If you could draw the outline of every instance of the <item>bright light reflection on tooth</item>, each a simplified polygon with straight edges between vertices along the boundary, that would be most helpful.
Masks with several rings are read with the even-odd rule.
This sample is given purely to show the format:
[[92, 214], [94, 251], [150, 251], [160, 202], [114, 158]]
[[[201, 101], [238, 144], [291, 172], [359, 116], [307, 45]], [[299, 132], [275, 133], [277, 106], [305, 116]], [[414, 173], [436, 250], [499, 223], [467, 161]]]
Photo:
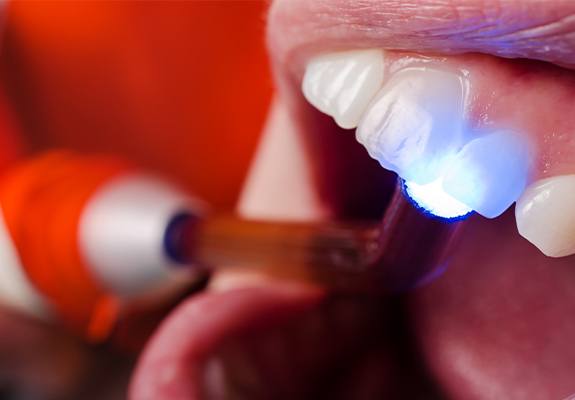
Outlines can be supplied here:
[[460, 218], [470, 214], [473, 210], [464, 204], [444, 192], [442, 186], [442, 177], [430, 183], [422, 185], [412, 182], [404, 181], [405, 192], [416, 205], [432, 215], [443, 218], [449, 219], [456, 218]]
[[482, 135], [466, 144], [450, 163], [447, 169], [443, 174], [443, 188], [446, 193], [473, 208], [477, 213], [489, 218], [494, 218], [500, 215], [516, 201], [524, 190], [526, 185], [530, 161], [530, 154], [528, 146], [523, 137], [510, 131], [499, 131], [485, 135]]

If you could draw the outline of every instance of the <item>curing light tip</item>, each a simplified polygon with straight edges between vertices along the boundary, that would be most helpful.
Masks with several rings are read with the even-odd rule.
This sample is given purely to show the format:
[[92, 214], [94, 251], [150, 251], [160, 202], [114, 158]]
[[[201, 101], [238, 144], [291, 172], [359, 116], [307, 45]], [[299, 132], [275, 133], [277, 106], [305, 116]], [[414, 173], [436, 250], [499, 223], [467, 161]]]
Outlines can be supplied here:
[[414, 205], [426, 213], [444, 219], [463, 219], [471, 214], [473, 210], [448, 194], [442, 189], [441, 178], [428, 184], [420, 185], [413, 182], [402, 180], [404, 192]]

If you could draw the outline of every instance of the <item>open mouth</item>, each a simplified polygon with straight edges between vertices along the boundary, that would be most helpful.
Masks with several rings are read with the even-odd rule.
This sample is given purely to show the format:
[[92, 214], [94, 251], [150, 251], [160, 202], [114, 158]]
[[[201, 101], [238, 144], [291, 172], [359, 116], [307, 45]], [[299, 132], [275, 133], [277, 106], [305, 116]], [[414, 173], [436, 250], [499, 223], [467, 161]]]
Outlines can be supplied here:
[[[545, 37], [559, 48], [573, 48], [560, 33], [568, 30], [571, 14], [559, 6], [539, 12], [533, 27], [523, 26], [522, 14], [534, 11], [534, 0], [499, 12], [517, 26], [501, 32], [488, 23], [489, 16], [463, 26], [462, 15], [473, 21], [473, 7], [430, 5], [422, 2], [420, 9], [369, 1], [361, 8], [350, 2], [287, 1], [272, 6], [269, 37], [278, 83], [296, 131], [314, 157], [309, 169], [317, 201], [308, 215], [363, 219], [380, 217], [388, 204], [396, 175], [421, 186], [440, 180], [442, 191], [476, 213], [464, 222], [458, 245], [452, 250], [446, 274], [401, 296], [342, 297], [300, 284], [248, 279], [218, 288], [188, 299], [163, 324], [142, 357], [131, 388], [132, 398], [176, 398], [239, 399], [299, 398], [370, 399], [374, 398], [561, 399], [575, 393], [575, 348], [572, 344], [575, 326], [570, 317], [575, 310], [575, 271], [571, 255], [575, 250], [575, 213], [571, 204], [575, 192], [572, 101], [575, 85], [572, 71], [553, 64], [573, 65], [571, 57], [543, 49]], [[503, 57], [543, 60], [510, 60]], [[517, 201], [515, 215], [510, 207]], [[473, 51], [487, 54], [460, 54]], [[423, 30], [421, 20], [429, 21]]]

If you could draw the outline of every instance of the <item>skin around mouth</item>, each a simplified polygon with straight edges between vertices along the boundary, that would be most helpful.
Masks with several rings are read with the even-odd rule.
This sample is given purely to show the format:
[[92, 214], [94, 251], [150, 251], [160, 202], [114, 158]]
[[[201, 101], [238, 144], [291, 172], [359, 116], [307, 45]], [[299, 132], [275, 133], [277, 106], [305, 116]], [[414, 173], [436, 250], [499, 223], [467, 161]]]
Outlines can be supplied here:
[[[572, 257], [551, 260], [519, 236], [511, 210], [493, 221], [475, 215], [464, 222], [458, 246], [453, 250], [447, 270], [429, 284], [398, 297], [370, 299], [351, 310], [347, 320], [341, 308], [331, 314], [342, 318], [341, 328], [327, 317], [331, 299], [298, 290], [287, 295], [268, 281], [266, 289], [250, 287], [206, 294], [189, 300], [164, 323], [141, 360], [131, 390], [131, 398], [157, 398], [169, 394], [174, 398], [280, 398], [284, 397], [317, 398], [318, 391], [330, 398], [427, 398], [486, 399], [562, 399], [574, 393], [575, 350], [572, 344], [575, 326], [570, 317], [575, 310], [575, 280]], [[473, 4], [466, 8], [458, 1], [432, 8], [430, 2], [418, 1], [409, 8], [383, 1], [350, 2], [300, 1], [287, 0], [272, 5], [269, 39], [283, 106], [291, 116], [290, 133], [302, 139], [310, 174], [301, 174], [317, 197], [307, 216], [318, 217], [374, 218], [382, 214], [395, 178], [370, 158], [349, 132], [344, 132], [306, 102], [299, 90], [306, 60], [320, 51], [373, 47], [436, 53], [479, 51], [507, 57], [526, 57], [569, 66], [575, 59], [563, 49], [574, 49], [566, 34], [570, 23], [568, 2], [557, 2], [557, 8], [533, 8], [543, 2], [527, 1], [520, 7], [502, 7], [498, 18], [517, 23], [502, 33], [476, 15]], [[442, 67], [468, 70], [477, 89], [469, 112], [478, 127], [496, 122], [511, 125], [530, 137], [538, 153], [529, 179], [572, 173], [570, 103], [573, 91], [572, 71], [537, 62], [509, 60], [484, 55], [436, 56]], [[188, 315], [189, 310], [210, 300], [211, 322]], [[335, 336], [345, 328], [353, 330], [339, 342]], [[518, 8], [533, 19], [514, 18]], [[289, 26], [297, 26], [302, 33], [286, 34]], [[425, 32], [422, 19], [432, 24]], [[198, 346], [207, 337], [210, 345]], [[548, 44], [550, 51], [537, 51]], [[307, 345], [294, 339], [304, 337]], [[296, 364], [286, 372], [281, 368]], [[350, 351], [358, 358], [347, 358]], [[358, 299], [347, 300], [357, 305]]]

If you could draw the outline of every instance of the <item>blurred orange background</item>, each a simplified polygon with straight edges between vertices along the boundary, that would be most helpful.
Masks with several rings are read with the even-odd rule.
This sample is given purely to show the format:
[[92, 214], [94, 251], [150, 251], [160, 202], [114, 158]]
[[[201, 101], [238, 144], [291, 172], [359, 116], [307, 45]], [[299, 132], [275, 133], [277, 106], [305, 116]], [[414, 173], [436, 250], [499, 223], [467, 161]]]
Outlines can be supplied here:
[[170, 176], [219, 208], [231, 208], [235, 203], [256, 145], [271, 95], [271, 82], [264, 45], [264, 20], [266, 4], [262, 1], [115, 2], [39, 2], [15, 1], [8, 4], [0, 66], [0, 75], [20, 126], [24, 152], [35, 152], [54, 147], [65, 147], [87, 152], [109, 152], [123, 154], [147, 167]]

